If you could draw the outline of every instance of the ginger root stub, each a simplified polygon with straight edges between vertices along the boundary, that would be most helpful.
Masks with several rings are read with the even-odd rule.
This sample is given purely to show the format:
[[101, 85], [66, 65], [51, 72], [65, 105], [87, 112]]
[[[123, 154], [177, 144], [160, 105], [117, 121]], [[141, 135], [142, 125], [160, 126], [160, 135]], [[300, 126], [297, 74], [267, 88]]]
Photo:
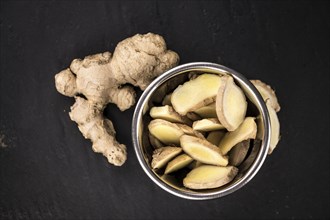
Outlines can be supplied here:
[[[61, 94], [71, 97], [75, 97], [76, 103], [71, 107], [70, 118], [78, 124], [79, 129], [85, 138], [92, 140], [94, 152], [102, 153], [107, 158], [109, 163], [120, 166], [126, 161], [126, 146], [118, 142], [115, 137], [115, 131], [110, 120], [103, 117], [103, 111], [108, 103], [115, 103], [122, 112], [135, 104], [135, 92], [132, 85], [138, 87], [143, 90], [149, 85], [152, 80], [162, 73], [178, 64], [179, 60], [179, 56], [173, 51], [167, 50], [165, 40], [159, 35], [149, 33], [144, 35], [138, 34], [119, 42], [113, 54], [106, 52], [85, 57], [83, 60], [79, 59], [72, 60], [70, 67], [55, 75], [55, 82], [56, 88]], [[77, 96], [81, 94], [84, 98]]]

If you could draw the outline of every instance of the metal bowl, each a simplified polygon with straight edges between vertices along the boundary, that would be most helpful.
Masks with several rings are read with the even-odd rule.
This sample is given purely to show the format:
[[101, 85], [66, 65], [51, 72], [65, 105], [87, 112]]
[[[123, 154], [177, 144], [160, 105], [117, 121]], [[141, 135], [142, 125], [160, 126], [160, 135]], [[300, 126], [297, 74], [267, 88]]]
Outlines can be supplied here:
[[[164, 73], [154, 80], [146, 89], [141, 96], [136, 106], [132, 123], [132, 139], [136, 155], [141, 166], [149, 178], [161, 188], [172, 194], [185, 199], [200, 200], [215, 199], [232, 193], [239, 189], [249, 182], [256, 174], [261, 167], [267, 155], [270, 141], [270, 134], [271, 130], [269, 116], [265, 103], [260, 94], [250, 81], [241, 74], [236, 71], [224, 66], [217, 64], [205, 62], [195, 62], [178, 66]], [[151, 119], [149, 115], [149, 110], [152, 106], [159, 105], [166, 94], [174, 90], [180, 84], [188, 80], [188, 75], [190, 72], [201, 73], [209, 73], [223, 75], [231, 75], [234, 79], [236, 84], [242, 88], [248, 100], [248, 114], [256, 117], [258, 121], [258, 133], [257, 138], [251, 145], [248, 155], [244, 161], [239, 167], [239, 173], [231, 182], [219, 188], [203, 190], [192, 190], [184, 187], [181, 181], [170, 175], [162, 175], [151, 168], [151, 164], [153, 148], [149, 142], [148, 135], [148, 131], [147, 127]]]

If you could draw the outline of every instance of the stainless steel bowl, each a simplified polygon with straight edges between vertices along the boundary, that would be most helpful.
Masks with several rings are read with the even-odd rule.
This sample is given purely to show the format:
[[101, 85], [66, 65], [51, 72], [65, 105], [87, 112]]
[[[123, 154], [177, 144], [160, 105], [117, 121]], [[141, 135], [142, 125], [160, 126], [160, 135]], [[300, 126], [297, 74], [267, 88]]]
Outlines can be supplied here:
[[[236, 71], [224, 66], [217, 64], [205, 62], [195, 62], [178, 66], [162, 74], [152, 82], [142, 94], [136, 106], [133, 118], [132, 127], [132, 136], [134, 148], [139, 162], [141, 166], [149, 178], [161, 188], [172, 194], [186, 199], [199, 200], [204, 200], [218, 198], [234, 192], [242, 187], [250, 181], [256, 174], [261, 167], [267, 155], [270, 141], [270, 122], [268, 112], [265, 104], [260, 94], [252, 84], [241, 74]], [[239, 172], [233, 181], [221, 187], [215, 189], [201, 190], [191, 190], [184, 187], [181, 182], [169, 175], [163, 175], [159, 174], [151, 168], [150, 162], [151, 162], [153, 149], [148, 140], [148, 132], [147, 127], [151, 119], [149, 115], [149, 108], [160, 102], [166, 94], [188, 79], [189, 72], [204, 73], [210, 73], [222, 75], [227, 74], [232, 76], [237, 84], [243, 89], [248, 100], [250, 114], [255, 115], [258, 121], [258, 139], [254, 141], [249, 154], [245, 160], [239, 167]]]

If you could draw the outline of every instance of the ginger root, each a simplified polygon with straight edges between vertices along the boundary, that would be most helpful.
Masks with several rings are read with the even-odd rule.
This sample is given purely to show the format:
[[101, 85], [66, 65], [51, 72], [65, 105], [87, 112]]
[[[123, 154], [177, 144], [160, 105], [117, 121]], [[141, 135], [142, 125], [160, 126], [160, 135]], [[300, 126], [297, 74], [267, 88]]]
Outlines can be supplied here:
[[[179, 58], [175, 52], [167, 50], [165, 41], [161, 36], [151, 33], [143, 35], [138, 34], [120, 42], [117, 46], [112, 56], [110, 52], [106, 52], [85, 57], [83, 60], [79, 59], [72, 60], [70, 67], [55, 75], [55, 84], [57, 91], [66, 96], [75, 97], [76, 103], [71, 107], [70, 118], [78, 124], [79, 129], [85, 138], [92, 140], [94, 152], [101, 153], [107, 158], [109, 163], [120, 166], [126, 161], [126, 146], [117, 142], [115, 138], [115, 131], [110, 120], [103, 117], [103, 111], [108, 103], [115, 103], [122, 112], [135, 104], [135, 91], [131, 85], [136, 86], [144, 90], [155, 77], [178, 64]], [[85, 98], [77, 96], [82, 94]]]

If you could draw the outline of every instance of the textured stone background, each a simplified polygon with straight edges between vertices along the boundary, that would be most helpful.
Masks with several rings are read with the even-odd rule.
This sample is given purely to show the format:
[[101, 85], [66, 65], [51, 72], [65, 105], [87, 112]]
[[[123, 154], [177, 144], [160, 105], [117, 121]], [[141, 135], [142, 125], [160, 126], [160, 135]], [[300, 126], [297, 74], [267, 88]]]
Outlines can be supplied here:
[[[189, 219], [276, 218], [301, 219], [316, 218], [329, 218], [329, 62], [330, 37], [329, 5], [326, 1], [132, 1], [1, 1], [0, 18], [1, 37], [0, 90], [0, 219], [166, 219], [182, 218]], [[263, 167], [251, 182], [230, 196], [210, 201], [188, 201], [169, 194], [156, 186], [143, 172], [134, 154], [131, 140], [130, 125], [133, 109], [122, 113], [114, 106], [107, 107], [106, 113], [113, 120], [118, 132], [118, 139], [128, 147], [128, 161], [120, 168], [109, 165], [103, 156], [93, 153], [90, 142], [82, 137], [75, 124], [68, 117], [69, 106], [73, 104], [73, 99], [62, 96], [54, 89], [54, 74], [67, 67], [74, 58], [113, 49], [119, 41], [136, 33], [154, 32], [164, 36], [169, 47], [180, 54], [182, 63], [197, 61], [207, 61], [220, 63], [237, 70], [250, 79], [260, 79], [270, 84], [276, 89], [282, 108], [280, 113], [282, 140], [272, 156], [268, 157]]]

